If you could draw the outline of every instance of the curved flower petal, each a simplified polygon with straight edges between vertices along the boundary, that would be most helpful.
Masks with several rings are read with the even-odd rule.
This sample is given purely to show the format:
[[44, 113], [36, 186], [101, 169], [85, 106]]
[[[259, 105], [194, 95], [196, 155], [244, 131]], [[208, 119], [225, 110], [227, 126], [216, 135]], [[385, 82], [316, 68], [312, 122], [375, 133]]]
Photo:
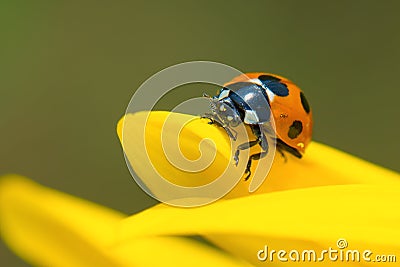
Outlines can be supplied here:
[[[371, 250], [376, 254], [399, 254], [400, 247], [397, 241], [400, 236], [400, 208], [399, 204], [400, 176], [396, 173], [374, 165], [318, 143], [313, 142], [308, 148], [302, 160], [289, 156], [287, 163], [279, 156], [275, 158], [272, 168], [266, 181], [257, 193], [271, 192], [267, 194], [248, 194], [247, 182], [241, 181], [224, 199], [242, 196], [249, 197], [221, 201], [205, 207], [186, 209], [176, 209], [164, 205], [160, 205], [128, 219], [121, 224], [121, 240], [148, 234], [163, 235], [200, 235], [205, 236], [224, 249], [242, 257], [256, 265], [260, 264], [256, 254], [267, 245], [276, 250], [282, 249], [299, 251], [313, 249], [320, 252], [329, 248], [338, 249], [335, 242], [341, 238], [346, 238], [352, 249]], [[162, 127], [170, 113], [166, 112], [151, 112], [147, 122], [145, 135], [138, 130], [143, 128], [147, 112], [126, 115], [118, 124], [118, 132], [125, 152], [134, 168], [144, 175], [151, 175], [135, 159], [146, 159], [140, 150], [125, 145], [122, 136], [122, 127], [132, 135], [150, 138], [151, 142], [145, 142], [146, 150], [159, 156], [150, 157], [153, 164], [163, 169], [173, 168], [167, 158], [163, 156], [163, 145], [161, 141]], [[217, 148], [217, 157], [209, 169], [215, 174], [221, 171], [214, 166], [225, 166], [231, 156], [229, 140], [223, 129], [207, 124], [207, 120], [195, 119], [183, 126], [187, 134], [180, 134], [180, 148], [185, 156], [197, 152], [200, 140], [209, 138], [213, 140]], [[168, 180], [180, 183], [185, 179], [190, 183], [194, 177], [176, 169], [164, 173]], [[185, 121], [186, 115], [175, 114], [174, 127], [182, 127], [180, 120]], [[212, 153], [213, 146], [202, 147], [204, 153]], [[274, 261], [277, 266], [283, 263]], [[327, 261], [327, 265], [335, 262]]]
[[117, 227], [124, 216], [120, 213], [84, 200], [40, 186], [25, 178], [15, 175], [9, 175], [0, 180], [0, 227], [1, 236], [16, 253], [34, 265], [45, 266], [137, 266], [251, 266], [245, 262], [213, 248], [200, 243], [183, 238], [150, 236], [127, 240], [127, 242], [117, 242]]
[[157, 237], [149, 236], [151, 237], [129, 239], [122, 242], [112, 248], [112, 252], [117, 255], [122, 254], [125, 258], [128, 254], [134, 263], [135, 264], [130, 266], [146, 266], [150, 267], [157, 266], [187, 266], [202, 267], [207, 266], [248, 267], [253, 266], [253, 265], [233, 255], [211, 247], [207, 246], [202, 243], [187, 238], [173, 237]]
[[[120, 235], [122, 240], [144, 235], [201, 235], [205, 236], [224, 249], [245, 259], [254, 264], [260, 264], [257, 258], [257, 252], [266, 245], [277, 251], [281, 249], [288, 251], [295, 249], [299, 251], [314, 249], [318, 253], [330, 247], [339, 250], [335, 242], [341, 238], [345, 238], [349, 245], [349, 249], [362, 251], [370, 250], [375, 254], [392, 254], [400, 256], [400, 226], [400, 186], [386, 185], [337, 185], [282, 191], [222, 201], [203, 207], [187, 209], [177, 209], [162, 204], [122, 221], [120, 229]], [[326, 264], [333, 263], [326, 259]]]
[[123, 218], [121, 214], [52, 190], [39, 187], [32, 182], [16, 175], [11, 175], [1, 180], [0, 191], [0, 211], [1, 233], [6, 242], [17, 251], [19, 255], [35, 264], [53, 266], [110, 266], [114, 261], [105, 248], [112, 241], [114, 230], [111, 226]]
[[[270, 192], [266, 194], [248, 194], [248, 182], [242, 181], [221, 201], [203, 207], [187, 209], [175, 208], [161, 204], [124, 220], [122, 214], [73, 197], [44, 188], [18, 176], [10, 176], [0, 180], [0, 211], [1, 235], [16, 252], [33, 264], [50, 266], [205, 266], [239, 266], [260, 265], [259, 252], [269, 256], [267, 264], [279, 266], [288, 263], [276, 260], [272, 261], [266, 249], [293, 251], [314, 250], [319, 253], [330, 248], [338, 250], [336, 241], [344, 237], [349, 245], [349, 249], [361, 251], [368, 250], [375, 254], [400, 255], [400, 194], [400, 175], [317, 143], [312, 143], [307, 150], [306, 156], [300, 160], [289, 157], [287, 162], [278, 156], [274, 160], [272, 168], [267, 180], [257, 192]], [[172, 114], [167, 112], [151, 112], [144, 134], [143, 127], [147, 113], [128, 114], [118, 125], [118, 132], [122, 141], [122, 126], [128, 126], [129, 135], [134, 134], [135, 139], [121, 142], [130, 162], [142, 177], [151, 173], [147, 168], [153, 165], [171, 181], [183, 185], [194, 186], [209, 183], [221, 173], [231, 157], [229, 138], [223, 130], [195, 117], [173, 113], [172, 128], [184, 126], [179, 133], [179, 147], [183, 155], [193, 161], [203, 154], [215, 154], [215, 158], [210, 167], [192, 173], [184, 172], [173, 166], [163, 153], [163, 148], [160, 136], [165, 120]], [[182, 236], [202, 235], [224, 249], [226, 253]], [[146, 153], [134, 147], [134, 142], [142, 142], [144, 136], [152, 141], [144, 143], [151, 160], [149, 166]], [[337, 264], [325, 257], [322, 265]], [[307, 262], [307, 266], [320, 266], [321, 262]], [[352, 262], [352, 266], [364, 266], [366, 262]], [[199, 146], [204, 138], [212, 139], [214, 143], [206, 142]]]
[[[198, 118], [184, 114], [158, 111], [152, 112], [141, 112], [133, 114], [128, 114], [118, 122], [117, 131], [125, 152], [131, 164], [140, 177], [149, 177], [153, 175], [152, 166], [166, 179], [179, 185], [196, 186], [208, 183], [220, 175], [228, 164], [231, 156], [230, 142], [226, 133], [222, 128], [208, 124], [208, 120]], [[269, 174], [266, 180], [256, 193], [260, 193], [298, 188], [327, 185], [352, 184], [380, 184], [387, 183], [396, 184], [400, 183], [398, 174], [316, 142], [311, 142], [303, 158], [299, 159], [287, 154], [287, 162], [279, 155], [276, 156]], [[164, 124], [172, 114], [174, 118], [167, 121], [173, 124], [169, 129], [182, 128], [179, 137], [179, 145], [183, 155], [193, 160], [205, 154], [215, 154], [215, 147], [211, 145], [200, 145], [201, 141], [211, 139], [216, 146], [217, 151], [215, 159], [209, 167], [201, 171], [190, 173], [182, 171], [174, 166], [165, 155], [161, 138]], [[249, 182], [242, 179], [225, 198], [251, 195], [248, 190]], [[146, 149], [141, 149], [136, 143], [145, 139], [149, 140], [145, 144]], [[146, 130], [143, 134], [143, 125], [146, 125]], [[149, 160], [145, 153], [149, 153]], [[253, 164], [253, 171], [257, 164]], [[157, 190], [157, 188], [150, 188], [150, 190]], [[124, 131], [125, 138], [121, 137]], [[146, 118], [149, 114], [148, 120], [146, 124]], [[190, 123], [185, 124], [189, 119]]]

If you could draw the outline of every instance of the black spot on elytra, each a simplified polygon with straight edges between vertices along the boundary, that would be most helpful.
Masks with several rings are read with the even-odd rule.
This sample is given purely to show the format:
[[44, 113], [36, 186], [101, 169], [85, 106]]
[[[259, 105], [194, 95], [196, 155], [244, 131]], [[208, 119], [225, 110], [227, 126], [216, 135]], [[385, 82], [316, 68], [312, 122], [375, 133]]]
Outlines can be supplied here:
[[280, 79], [274, 76], [268, 75], [261, 75], [257, 78], [262, 81], [275, 81], [279, 82], [280, 80]]
[[260, 75], [258, 78], [261, 82], [265, 88], [266, 88], [275, 94], [275, 95], [284, 97], [289, 95], [289, 91], [286, 85], [286, 84], [279, 82], [282, 81], [278, 78], [270, 75]]
[[306, 99], [304, 94], [302, 93], [304, 92], [300, 92], [301, 103], [303, 107], [307, 114], [308, 113], [310, 112], [310, 107], [308, 101]]
[[303, 128], [301, 121], [299, 121], [295, 120], [289, 128], [288, 135], [289, 138], [293, 139], [299, 136], [300, 133], [302, 132]]

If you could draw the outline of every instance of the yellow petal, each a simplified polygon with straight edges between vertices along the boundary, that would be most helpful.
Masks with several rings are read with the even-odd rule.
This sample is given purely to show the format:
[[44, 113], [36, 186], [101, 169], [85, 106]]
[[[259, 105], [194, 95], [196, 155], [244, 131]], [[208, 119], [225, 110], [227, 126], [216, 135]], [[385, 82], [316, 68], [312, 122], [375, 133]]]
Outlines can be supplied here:
[[[190, 186], [197, 186], [207, 184], [220, 175], [229, 163], [231, 156], [230, 140], [223, 129], [214, 125], [209, 125], [207, 120], [183, 114], [157, 111], [151, 112], [146, 125], [146, 118], [149, 112], [141, 112], [133, 114], [127, 114], [118, 124], [117, 131], [125, 153], [136, 173], [141, 177], [148, 179], [159, 174], [169, 181], [179, 185]], [[400, 179], [398, 174], [316, 142], [312, 142], [307, 149], [304, 156], [301, 160], [287, 154], [287, 162], [277, 153], [270, 172], [266, 180], [256, 193], [260, 193], [315, 186], [347, 184], [378, 184], [387, 183], [396, 184], [400, 183]], [[183, 171], [173, 165], [165, 155], [163, 148], [165, 140], [161, 138], [162, 134], [173, 134], [172, 130], [163, 131], [164, 122], [173, 114], [173, 119], [168, 119], [168, 123], [172, 124], [169, 129], [182, 129], [179, 136], [179, 148], [183, 155], [192, 160], [204, 155], [216, 155], [215, 160], [206, 169], [196, 172]], [[249, 191], [249, 181], [242, 179], [225, 198], [251, 195]], [[151, 191], [156, 193], [164, 190], [155, 186], [147, 185]], [[200, 146], [201, 140], [213, 140], [215, 147], [211, 144]], [[173, 136], [166, 141], [174, 142]], [[253, 173], [257, 164], [253, 164]], [[144, 124], [147, 130], [143, 133]], [[153, 167], [157, 170], [157, 174], [153, 171]], [[191, 123], [185, 124], [189, 119]], [[149, 153], [149, 159], [145, 153]]]
[[254, 266], [240, 258], [208, 246], [196, 241], [185, 238], [171, 237], [151, 237], [129, 239], [128, 242], [122, 242], [112, 248], [113, 253], [120, 254], [123, 256], [129, 255], [133, 259], [135, 264], [131, 266], [146, 266], [150, 267], [157, 266], [188, 266], [199, 267], [210, 266], [245, 267]]
[[247, 263], [215, 249], [185, 238], [148, 236], [134, 239], [127, 239], [123, 242], [117, 242], [118, 225], [124, 215], [104, 207], [40, 186], [25, 178], [15, 175], [10, 175], [0, 179], [0, 231], [2, 237], [15, 252], [30, 263], [40, 266], [130, 266], [251, 266]]
[[[336, 185], [283, 191], [266, 194], [260, 194], [247, 197], [221, 201], [200, 208], [178, 209], [163, 205], [147, 210], [123, 221], [120, 228], [120, 235], [122, 240], [144, 235], [204, 235], [223, 248], [245, 259], [254, 264], [260, 264], [257, 258], [257, 252], [268, 245], [270, 249], [289, 251], [295, 249], [301, 251], [305, 249], [313, 249], [319, 253], [323, 250], [331, 248], [338, 249], [336, 243], [338, 239], [345, 238], [349, 244], [348, 249], [356, 249], [360, 251], [370, 250], [375, 254], [386, 255], [390, 254], [400, 256], [400, 186], [388, 185]], [[326, 264], [332, 263], [327, 259]]]
[[109, 266], [117, 261], [105, 249], [113, 239], [114, 230], [112, 226], [122, 218], [121, 214], [82, 200], [48, 189], [43, 188], [24, 178], [15, 175], [11, 175], [1, 180], [0, 191], [0, 207], [1, 233], [6, 242], [22, 257], [35, 265], [48, 266]]
[[[220, 139], [227, 139], [217, 144], [221, 146], [218, 150], [215, 161], [211, 167], [199, 172], [184, 172], [174, 166], [170, 161], [178, 155], [172, 155], [169, 160], [164, 153], [164, 147], [175, 141], [173, 136], [168, 136], [169, 143], [162, 143], [162, 134], [170, 134], [162, 131], [165, 122], [168, 118], [168, 127], [171, 131], [176, 129], [180, 129], [182, 125], [189, 121], [188, 127], [184, 127], [180, 133], [180, 143], [181, 152], [190, 160], [195, 160], [202, 155], [199, 149], [199, 144], [205, 136], [197, 133], [207, 124], [204, 120], [192, 120], [193, 116], [183, 114], [164, 112], [151, 112], [147, 123], [146, 132], [143, 134], [143, 125], [146, 125], [147, 112], [126, 115], [126, 120], [120, 120], [117, 127], [119, 136], [125, 152], [131, 160], [129, 161], [139, 176], [148, 177], [154, 175], [151, 168], [155, 168], [158, 173], [170, 181], [183, 186], [200, 186], [212, 181], [216, 177], [222, 173], [227, 163], [226, 151], [230, 151], [227, 136], [222, 135], [219, 129], [215, 127], [207, 127], [211, 137], [216, 136]], [[205, 142], [202, 147], [204, 155], [215, 155], [213, 144]], [[122, 138], [122, 129], [124, 126], [124, 138]]]
[[[340, 238], [346, 238], [352, 249], [371, 250], [377, 254], [392, 254], [400, 249], [396, 240], [400, 237], [399, 218], [399, 202], [400, 178], [397, 173], [387, 170], [323, 145], [314, 142], [307, 148], [306, 155], [300, 160], [289, 155], [286, 163], [280, 156], [276, 157], [267, 180], [257, 192], [276, 192], [268, 194], [257, 195], [248, 193], [248, 182], [242, 181], [225, 197], [249, 196], [249, 197], [220, 202], [204, 207], [186, 210], [176, 209], [162, 205], [148, 210], [125, 221], [121, 228], [121, 238], [149, 233], [160, 235], [188, 235], [199, 234], [205, 236], [223, 248], [244, 258], [256, 265], [260, 264], [255, 254], [266, 245], [275, 249], [299, 250], [310, 249], [321, 251], [330, 247], [337, 250], [336, 241]], [[143, 155], [143, 151], [156, 152], [150, 159], [153, 165], [163, 169], [172, 168], [163, 175], [170, 181], [180, 183], [186, 180], [194, 186], [193, 179], [207, 179], [204, 172], [198, 177], [191, 176], [174, 168], [163, 154], [161, 134], [163, 125], [170, 113], [166, 112], [151, 112], [146, 125], [146, 134], [142, 133], [141, 138], [149, 138], [151, 142], [146, 142], [142, 150], [129, 144], [128, 137], [141, 135], [137, 130], [144, 125], [147, 112], [133, 114], [129, 114], [118, 124], [118, 131], [125, 153], [136, 171], [145, 177], [153, 174], [141, 166], [142, 160], [149, 160]], [[197, 153], [200, 140], [210, 137], [217, 146], [217, 156], [209, 168], [214, 179], [221, 171], [217, 167], [225, 166], [229, 161], [231, 154], [228, 137], [223, 129], [207, 124], [207, 120], [195, 119], [183, 127], [187, 134], [180, 134], [180, 148], [185, 156]], [[180, 128], [187, 119], [187, 115], [174, 114], [174, 127]], [[213, 153], [214, 146], [202, 147], [202, 153]], [[131, 134], [122, 138], [122, 129]], [[325, 265], [329, 265], [333, 262], [329, 261]], [[274, 262], [275, 266], [282, 262]]]

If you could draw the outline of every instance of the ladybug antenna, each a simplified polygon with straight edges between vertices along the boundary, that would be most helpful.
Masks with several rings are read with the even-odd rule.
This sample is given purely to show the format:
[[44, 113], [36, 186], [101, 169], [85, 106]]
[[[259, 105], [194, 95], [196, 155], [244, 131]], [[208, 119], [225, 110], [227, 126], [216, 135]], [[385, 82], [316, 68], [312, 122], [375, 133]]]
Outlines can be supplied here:
[[203, 97], [205, 97], [209, 99], [210, 100], [209, 105], [210, 109], [214, 112], [217, 108], [214, 101], [213, 100], [214, 98], [209, 95], [205, 93], [203, 93]]
[[217, 108], [214, 102], [212, 101], [211, 100], [209, 105], [211, 110], [214, 111], [217, 109]]

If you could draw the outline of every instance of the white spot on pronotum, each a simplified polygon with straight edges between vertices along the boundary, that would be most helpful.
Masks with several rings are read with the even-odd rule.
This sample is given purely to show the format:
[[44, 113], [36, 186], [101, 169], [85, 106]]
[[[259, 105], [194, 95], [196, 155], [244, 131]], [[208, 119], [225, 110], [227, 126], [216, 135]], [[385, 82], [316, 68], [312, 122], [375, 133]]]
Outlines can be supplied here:
[[218, 98], [218, 100], [221, 100], [229, 96], [229, 94], [230, 90], [222, 90], [219, 95]]
[[246, 110], [245, 113], [244, 122], [248, 124], [255, 124], [259, 122], [259, 119], [255, 111], [251, 110]]
[[255, 79], [249, 79], [249, 82], [262, 86], [263, 86], [262, 82], [257, 78], [253, 78]]
[[250, 79], [249, 82], [251, 82], [261, 86], [262, 87], [266, 90], [268, 97], [271, 103], [274, 100], [275, 94], [266, 87], [264, 85], [258, 78], [253, 78], [255, 79]]

